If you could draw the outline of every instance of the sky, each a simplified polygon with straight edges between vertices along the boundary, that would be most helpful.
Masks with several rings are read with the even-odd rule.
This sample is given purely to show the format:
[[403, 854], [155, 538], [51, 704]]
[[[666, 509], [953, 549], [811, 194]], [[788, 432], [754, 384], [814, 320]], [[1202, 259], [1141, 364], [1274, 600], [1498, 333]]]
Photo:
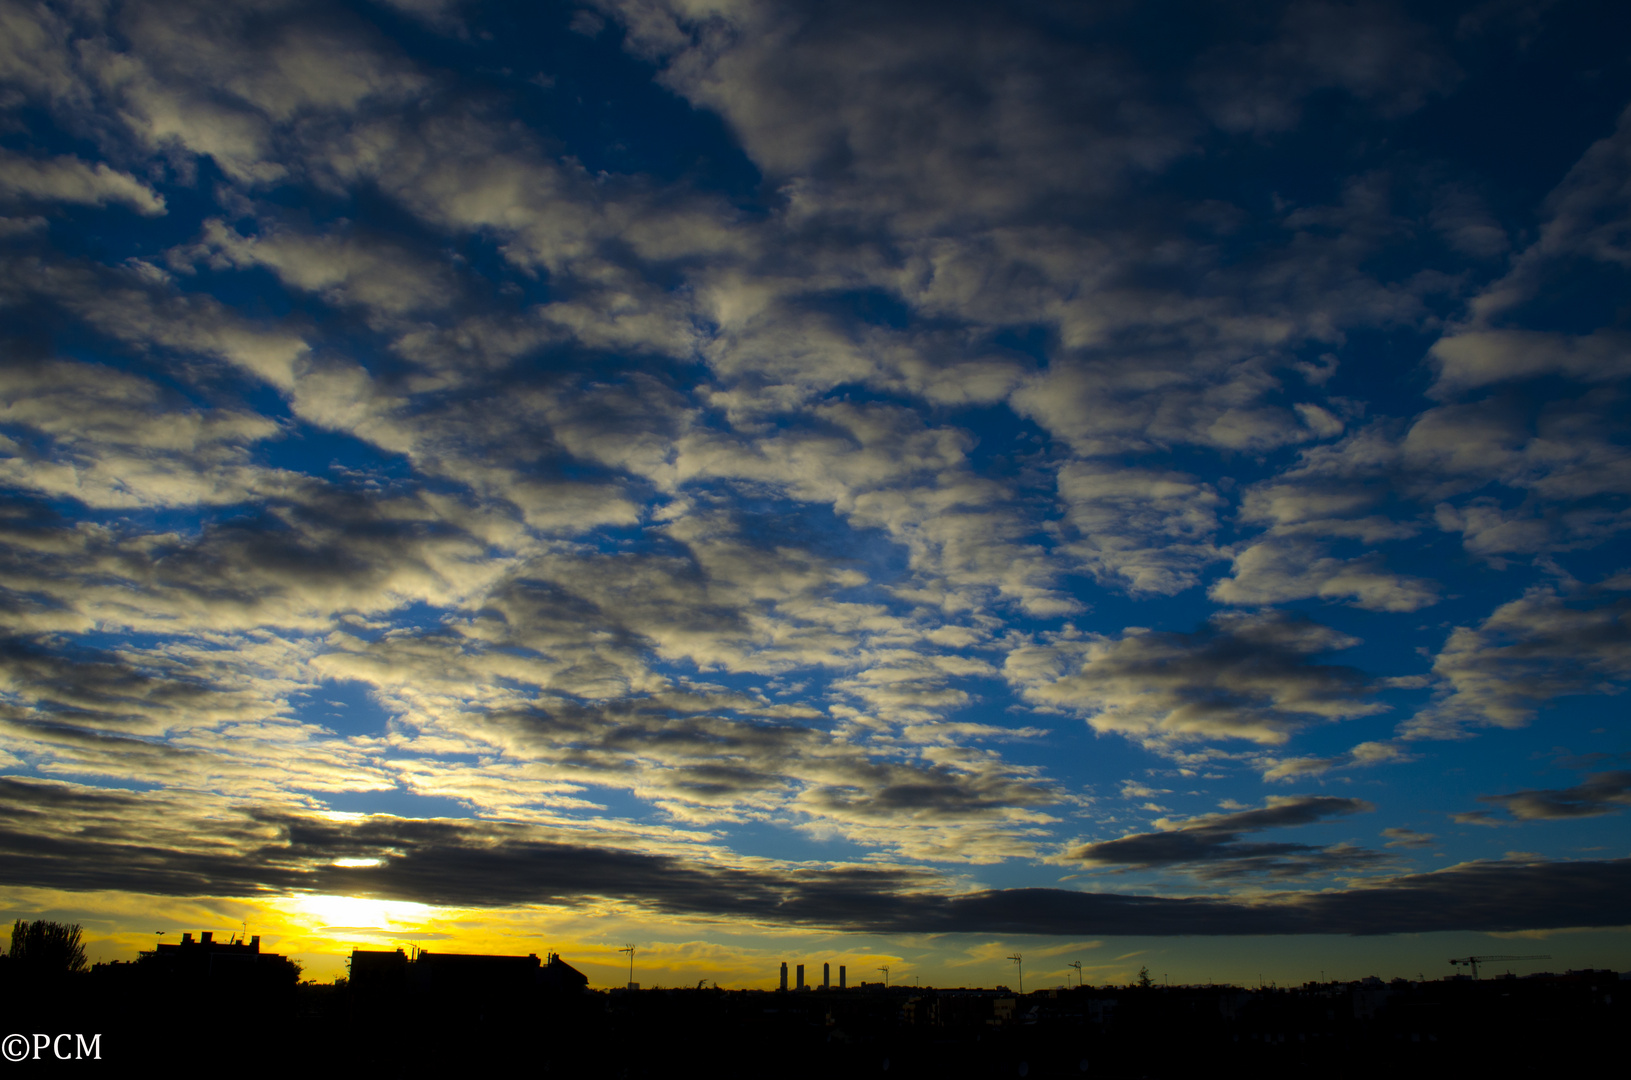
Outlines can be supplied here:
[[1028, 983], [1125, 981], [1142, 966], [1173, 982], [1449, 974], [1448, 956], [1547, 953], [1550, 967], [1631, 967], [1631, 748], [1623, 693], [1631, 679], [1631, 13], [1601, 2], [913, 3], [779, 0], [0, 2], [0, 916], [80, 921], [99, 960], [190, 930], [255, 933], [326, 979], [352, 947], [562, 953], [600, 985], [637, 981], [770, 987], [780, 961], [846, 964], [850, 977], [958, 985]]

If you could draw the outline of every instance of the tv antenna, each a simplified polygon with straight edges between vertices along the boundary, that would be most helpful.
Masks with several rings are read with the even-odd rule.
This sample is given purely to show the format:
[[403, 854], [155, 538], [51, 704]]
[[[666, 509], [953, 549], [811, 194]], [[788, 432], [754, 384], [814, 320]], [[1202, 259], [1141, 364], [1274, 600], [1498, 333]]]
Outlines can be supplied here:
[[632, 988], [634, 986], [633, 971], [636, 947], [630, 944], [616, 951], [623, 953], [629, 954], [629, 971], [628, 986]]
[[1007, 959], [1013, 961], [1018, 965], [1019, 975], [1019, 991], [1020, 995], [1024, 995], [1023, 986], [1023, 973], [1022, 954], [1016, 953], [1007, 957]]

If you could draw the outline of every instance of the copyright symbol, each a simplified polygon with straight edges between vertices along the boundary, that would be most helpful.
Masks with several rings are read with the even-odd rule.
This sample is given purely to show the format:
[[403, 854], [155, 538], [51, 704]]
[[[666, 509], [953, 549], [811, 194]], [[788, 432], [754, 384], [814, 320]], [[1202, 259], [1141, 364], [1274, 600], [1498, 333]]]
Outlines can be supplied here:
[[6, 1036], [0, 1043], [0, 1051], [8, 1061], [20, 1061], [26, 1059], [31, 1045], [26, 1035], [14, 1033]]

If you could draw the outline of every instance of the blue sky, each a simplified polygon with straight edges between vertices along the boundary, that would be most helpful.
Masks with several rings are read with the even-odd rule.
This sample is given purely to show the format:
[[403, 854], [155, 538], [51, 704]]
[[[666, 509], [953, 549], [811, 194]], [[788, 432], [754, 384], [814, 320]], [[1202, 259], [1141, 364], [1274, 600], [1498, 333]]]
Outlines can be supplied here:
[[[567, 5], [410, 0], [322, 3], [0, 5], [0, 238], [2, 242], [0, 763], [7, 898], [18, 913], [70, 911], [120, 941], [138, 910], [286, 920], [312, 898], [420, 905], [344, 931], [387, 939], [456, 909], [468, 934], [550, 934], [593, 949], [635, 932], [737, 943], [807, 934], [911, 939], [926, 973], [980, 935], [1247, 941], [1239, 935], [1547, 934], [1623, 925], [1631, 771], [1622, 693], [1631, 674], [1627, 278], [1631, 265], [1631, 67], [1624, 16], [1597, 4], [809, 4], [752, 0], [619, 0]], [[287, 931], [315, 953], [324, 926], [309, 919]]]

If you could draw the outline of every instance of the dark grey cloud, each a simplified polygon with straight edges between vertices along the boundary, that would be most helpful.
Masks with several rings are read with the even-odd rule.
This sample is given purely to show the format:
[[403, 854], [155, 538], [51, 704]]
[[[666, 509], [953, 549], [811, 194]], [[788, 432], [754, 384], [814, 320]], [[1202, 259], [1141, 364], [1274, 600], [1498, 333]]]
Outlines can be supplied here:
[[1264, 134], [1288, 130], [1298, 123], [1304, 98], [1322, 89], [1337, 88], [1389, 115], [1417, 110], [1431, 95], [1451, 88], [1459, 74], [1431, 29], [1410, 19], [1403, 5], [1378, 2], [1329, 3], [1316, 0], [1279, 6], [1241, 5], [1234, 10], [1244, 18], [1263, 10], [1279, 15], [1268, 41], [1257, 44], [1231, 44], [1218, 47], [1203, 60], [1193, 82], [1204, 106], [1222, 128]]
[[[344, 821], [263, 808], [207, 816], [213, 825], [184, 843], [166, 843], [207, 819], [172, 796], [115, 792], [5, 778], [0, 786], [0, 882], [74, 890], [111, 889], [168, 896], [239, 896], [315, 892], [474, 907], [548, 903], [572, 905], [610, 897], [670, 915], [740, 917], [767, 923], [886, 933], [1186, 934], [1415, 933], [1439, 930], [1507, 931], [1631, 923], [1631, 859], [1564, 863], [1473, 863], [1346, 890], [1278, 894], [1252, 902], [1200, 897], [1181, 898], [1032, 889], [947, 893], [928, 871], [884, 866], [741, 868], [670, 853], [637, 852], [559, 841], [528, 827], [492, 822], [376, 817]], [[375, 868], [336, 867], [336, 859], [380, 859]]]
[[1409, 738], [1456, 737], [1469, 728], [1488, 726], [1520, 729], [1532, 721], [1542, 705], [1559, 697], [1621, 687], [1631, 678], [1631, 600], [1624, 595], [1631, 586], [1631, 578], [1619, 573], [1589, 587], [1567, 582], [1563, 587], [1534, 586], [1518, 599], [1502, 604], [1476, 627], [1455, 627], [1434, 659], [1433, 674], [1440, 682], [1439, 699], [1413, 717], [1400, 729]]
[[1372, 680], [1356, 668], [1317, 662], [1319, 654], [1356, 645], [1358, 641], [1302, 616], [1272, 613], [1215, 616], [1192, 634], [1131, 629], [1118, 638], [1065, 633], [1013, 649], [1004, 665], [1007, 677], [1033, 705], [1082, 713], [1096, 730], [1121, 732], [1155, 747], [1222, 736], [1275, 745], [1311, 722], [1372, 714], [1382, 708], [1366, 699], [1376, 689]]
[[1533, 789], [1498, 795], [1482, 796], [1480, 800], [1503, 809], [1517, 820], [1563, 820], [1614, 813], [1631, 806], [1631, 771], [1610, 771], [1592, 774], [1585, 781], [1572, 787], [1559, 789]]
[[1115, 840], [1092, 843], [1070, 851], [1067, 857], [1092, 864], [1148, 868], [1183, 868], [1209, 881], [1260, 873], [1277, 879], [1372, 865], [1382, 857], [1377, 853], [1346, 844], [1322, 846], [1283, 842], [1245, 841], [1243, 835], [1270, 829], [1307, 825], [1327, 819], [1376, 809], [1365, 800], [1324, 796], [1290, 796], [1271, 798], [1265, 807], [1197, 818], [1177, 823], [1164, 831], [1130, 835]]
[[118, 656], [86, 650], [78, 656], [66, 655], [35, 640], [15, 638], [0, 639], [0, 678], [16, 700], [29, 703], [28, 714], [60, 724], [148, 735], [195, 722], [202, 716], [245, 704], [183, 671], [160, 672], [142, 667]]

